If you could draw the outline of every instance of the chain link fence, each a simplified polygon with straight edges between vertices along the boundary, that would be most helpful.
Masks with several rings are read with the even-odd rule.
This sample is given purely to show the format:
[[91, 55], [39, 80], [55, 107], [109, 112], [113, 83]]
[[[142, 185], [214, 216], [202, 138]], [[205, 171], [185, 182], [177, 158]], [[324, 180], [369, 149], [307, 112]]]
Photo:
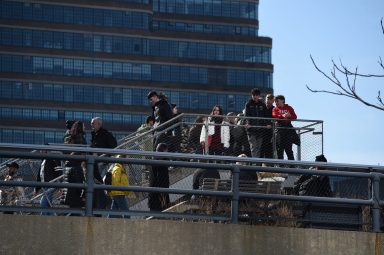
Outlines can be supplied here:
[[[237, 164], [261, 167], [259, 171], [242, 171], [240, 175], [240, 192], [260, 194], [270, 194], [297, 195], [317, 197], [336, 197], [356, 199], [369, 199], [371, 182], [368, 178], [338, 177], [328, 175], [288, 173], [280, 169], [299, 168], [309, 168], [303, 163], [316, 160], [316, 156], [323, 154], [323, 121], [303, 120], [292, 121], [292, 126], [281, 125], [276, 119], [255, 118], [261, 125], [247, 125], [247, 119], [240, 115], [222, 116], [180, 114], [159, 129], [143, 126], [133, 133], [119, 141], [117, 149], [122, 149], [139, 152], [128, 155], [130, 159], [155, 159], [168, 160], [169, 166], [162, 166], [133, 163], [123, 165], [128, 173], [130, 186], [161, 187], [186, 190], [231, 191], [232, 175], [230, 170], [219, 169], [221, 164]], [[328, 204], [259, 198], [241, 198], [239, 206], [239, 222], [247, 224], [261, 224], [285, 226], [301, 226], [367, 230], [371, 229], [371, 218], [369, 206], [350, 206], [342, 205], [332, 206]], [[212, 196], [181, 195], [156, 193], [155, 200], [160, 204], [151, 205], [152, 196], [145, 192], [136, 192], [128, 198], [129, 210], [142, 211], [158, 209], [173, 212], [187, 212], [205, 215], [229, 217], [231, 213], [231, 199]], [[0, 173], [4, 176], [6, 169], [5, 164], [17, 160], [24, 180], [35, 180], [41, 165], [41, 160], [13, 159], [0, 166]], [[157, 146], [156, 141], [159, 136], [166, 137], [162, 140], [167, 145], [168, 151], [175, 153], [171, 160], [160, 156], [145, 156], [141, 152], [154, 150]], [[26, 205], [38, 206], [38, 200], [45, 194], [34, 194], [33, 188], [25, 188], [23, 199]], [[194, 162], [218, 165], [217, 169], [208, 169], [192, 167], [178, 167], [171, 163], [179, 161]], [[208, 160], [197, 155], [213, 155], [222, 156], [222, 159]], [[105, 173], [113, 164], [101, 163], [100, 170]], [[60, 195], [53, 198], [52, 204], [64, 206], [58, 202]], [[279, 164], [270, 162], [278, 158], [283, 159]], [[60, 182], [65, 181], [65, 173], [62, 178], [55, 180]], [[347, 170], [342, 167], [331, 169], [343, 171]], [[251, 158], [257, 161], [247, 162]], [[154, 172], [159, 175], [154, 178]], [[297, 162], [303, 162], [302, 166]]]

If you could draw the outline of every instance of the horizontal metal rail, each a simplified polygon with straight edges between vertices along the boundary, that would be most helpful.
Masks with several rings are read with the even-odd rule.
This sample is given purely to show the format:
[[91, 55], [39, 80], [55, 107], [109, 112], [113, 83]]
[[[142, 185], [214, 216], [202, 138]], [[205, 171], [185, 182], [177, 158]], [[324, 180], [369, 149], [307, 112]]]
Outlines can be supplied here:
[[[0, 186], [44, 187], [53, 188], [77, 188], [86, 190], [86, 209], [58, 208], [54, 207], [50, 208], [25, 207], [21, 206], [0, 206], [1, 211], [42, 212], [71, 213], [89, 216], [96, 214], [102, 214], [134, 216], [150, 216], [170, 218], [207, 219], [222, 220], [230, 220], [233, 224], [238, 222], [238, 203], [241, 198], [254, 198], [268, 200], [299, 201], [304, 202], [317, 202], [333, 204], [346, 204], [371, 206], [373, 213], [373, 231], [380, 232], [380, 220], [379, 213], [384, 203], [379, 198], [379, 181], [383, 177], [384, 167], [378, 166], [332, 163], [310, 162], [278, 160], [270, 159], [229, 157], [185, 154], [181, 153], [164, 153], [115, 149], [103, 149], [76, 147], [36, 145], [14, 144], [2, 144], [0, 146], [0, 156], [4, 156], [22, 158], [43, 159], [49, 158], [66, 160], [87, 161], [87, 174], [86, 183], [82, 184], [74, 183], [59, 183], [28, 181], [0, 181]], [[113, 186], [94, 184], [93, 177], [93, 165], [98, 162], [136, 163], [146, 165], [170, 165], [189, 168], [200, 168], [230, 170], [232, 174], [232, 189], [228, 191], [213, 191], [134, 186]], [[241, 171], [266, 172], [296, 174], [311, 174], [333, 176], [365, 178], [370, 179], [372, 184], [371, 198], [365, 199], [336, 198], [257, 193], [241, 192], [239, 188], [239, 175]], [[97, 210], [92, 208], [93, 191], [97, 189], [142, 192], [156, 192], [163, 193], [221, 197], [231, 199], [232, 203], [231, 217], [226, 217], [206, 215], [167, 212], [137, 211], [118, 212], [109, 210]], [[294, 165], [302, 168], [266, 167], [236, 164], [239, 161], [251, 164], [268, 163], [286, 165]], [[55, 154], [24, 151], [31, 149], [39, 151], [47, 150], [67, 152], [74, 151], [82, 153], [81, 155]], [[109, 156], [98, 156], [99, 153], [106, 155], [116, 155], [120, 154], [142, 156], [139, 158], [117, 158]], [[190, 159], [194, 158], [206, 162], [213, 160], [226, 163], [215, 164], [211, 163], [181, 161], [177, 159]], [[305, 168], [321, 166], [331, 170], [310, 170]], [[141, 158], [144, 156], [153, 158], [151, 159]]]

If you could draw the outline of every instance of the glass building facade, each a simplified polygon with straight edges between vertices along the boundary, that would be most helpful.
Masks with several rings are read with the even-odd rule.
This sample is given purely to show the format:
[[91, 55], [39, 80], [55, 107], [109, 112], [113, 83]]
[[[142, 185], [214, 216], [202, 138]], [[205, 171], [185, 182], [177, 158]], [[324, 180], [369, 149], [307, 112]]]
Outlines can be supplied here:
[[257, 86], [265, 94], [273, 91], [273, 66], [271, 62], [272, 38], [258, 36], [258, 0], [128, 0], [82, 1], [63, 0], [0, 1], [0, 108], [0, 142], [22, 143], [62, 143], [65, 130], [65, 121], [69, 119], [83, 120], [89, 130], [91, 117], [102, 116], [106, 128], [110, 130], [119, 138], [137, 129], [151, 111], [146, 95], [151, 90], [164, 92], [168, 97], [170, 103], [176, 103], [182, 112], [207, 114], [215, 104], [222, 105], [225, 112], [239, 112], [243, 109], [252, 88]]

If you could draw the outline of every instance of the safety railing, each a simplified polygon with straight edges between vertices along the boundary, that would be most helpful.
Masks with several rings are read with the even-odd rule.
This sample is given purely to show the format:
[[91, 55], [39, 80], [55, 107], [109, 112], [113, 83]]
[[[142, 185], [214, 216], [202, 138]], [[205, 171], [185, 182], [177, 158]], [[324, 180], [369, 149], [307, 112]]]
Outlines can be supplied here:
[[[136, 216], [140, 217], [151, 216], [165, 218], [180, 218], [194, 220], [228, 221], [235, 224], [249, 216], [241, 214], [240, 209], [244, 200], [248, 199], [262, 201], [279, 201], [318, 204], [325, 204], [330, 208], [342, 205], [350, 205], [369, 208], [370, 231], [381, 232], [381, 209], [384, 204], [380, 196], [380, 181], [383, 177], [384, 167], [375, 166], [299, 161], [290, 161], [273, 159], [253, 158], [241, 158], [229, 156], [201, 155], [196, 154], [151, 152], [119, 149], [98, 149], [94, 148], [36, 145], [8, 144], [0, 144], [0, 156], [28, 159], [39, 159], [50, 158], [64, 160], [84, 161], [86, 163], [85, 182], [80, 184], [70, 183], [54, 183], [30, 181], [0, 181], [0, 187], [34, 187], [57, 188], [72, 188], [83, 189], [86, 193], [84, 208], [67, 208], [57, 207], [45, 208], [25, 206], [10, 206], [4, 205], [0, 206], [0, 211], [11, 211], [35, 213], [48, 212], [59, 214], [75, 214], [88, 216], [97, 215], [103, 215]], [[169, 188], [149, 187], [133, 185], [129, 186], [111, 186], [96, 184], [93, 177], [94, 165], [99, 162], [159, 166], [172, 166], [193, 169], [206, 169], [210, 171], [220, 169], [221, 179], [229, 178], [231, 182], [231, 189], [227, 191], [205, 190], [193, 190], [192, 187], [186, 188]], [[342, 178], [359, 178], [367, 180], [366, 193], [360, 197], [336, 197], [300, 196], [287, 193], [277, 194], [257, 193], [241, 190], [241, 177], [244, 172], [257, 174], [262, 173], [280, 174], [288, 176], [309, 175], [324, 176]], [[223, 213], [215, 211], [210, 214], [193, 211], [181, 212], [166, 212], [143, 210], [116, 211], [94, 208], [93, 199], [96, 190], [114, 190], [150, 193], [178, 194], [186, 196], [207, 197], [221, 199], [228, 210]], [[30, 152], [25, 150], [49, 150], [60, 151], [64, 154], [57, 154]], [[296, 218], [295, 220], [311, 223], [314, 219]], [[308, 167], [320, 167], [328, 170], [309, 170]], [[75, 151], [81, 155], [70, 155], [65, 153]], [[117, 158], [113, 155], [127, 155], [127, 158]], [[194, 199], [184, 198], [193, 204]], [[101, 154], [113, 156], [97, 156]], [[264, 162], [268, 166], [261, 166]], [[287, 220], [293, 220], [292, 216]], [[263, 216], [269, 218], [268, 214]]]

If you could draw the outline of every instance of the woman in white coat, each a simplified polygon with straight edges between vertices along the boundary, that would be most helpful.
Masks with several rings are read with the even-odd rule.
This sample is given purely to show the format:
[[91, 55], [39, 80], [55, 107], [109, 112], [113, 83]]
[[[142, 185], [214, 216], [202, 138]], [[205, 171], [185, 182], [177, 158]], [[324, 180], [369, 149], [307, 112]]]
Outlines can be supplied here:
[[229, 148], [230, 144], [230, 130], [228, 125], [224, 121], [223, 115], [223, 111], [221, 106], [215, 105], [212, 110], [211, 115], [206, 121], [205, 125], [203, 125], [200, 137], [200, 143], [205, 152], [208, 149], [210, 155], [223, 155], [225, 150], [225, 149]]

